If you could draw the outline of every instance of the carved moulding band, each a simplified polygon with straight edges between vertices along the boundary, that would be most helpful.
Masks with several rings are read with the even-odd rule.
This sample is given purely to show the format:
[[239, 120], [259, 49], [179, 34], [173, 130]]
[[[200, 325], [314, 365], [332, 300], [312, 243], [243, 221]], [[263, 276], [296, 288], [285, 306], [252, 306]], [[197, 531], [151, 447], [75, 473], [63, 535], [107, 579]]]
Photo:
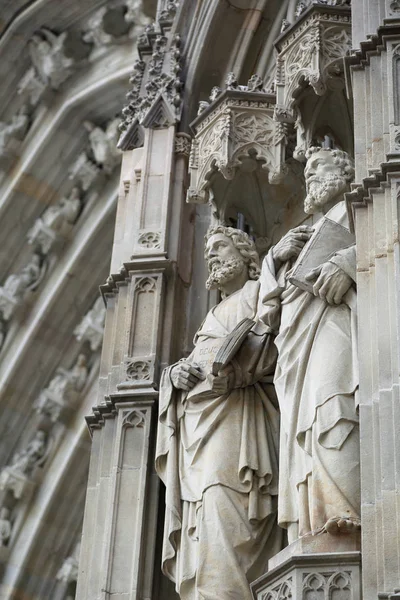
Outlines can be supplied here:
[[123, 411], [123, 419], [126, 418], [133, 421], [124, 423], [125, 427], [135, 426], [135, 422], [141, 421], [140, 414], [138, 420], [133, 413], [130, 417], [131, 409], [140, 413], [145, 414], [145, 409], [152, 409], [158, 398], [158, 392], [154, 390], [149, 391], [145, 390], [123, 391], [115, 393], [105, 397], [104, 402], [94, 407], [92, 414], [85, 417], [91, 436], [95, 429], [101, 429], [104, 425], [106, 419], [115, 419], [120, 411]]
[[[356, 209], [365, 207], [368, 202], [373, 202], [373, 191], [389, 184], [391, 179], [400, 179], [400, 161], [398, 160], [390, 160], [391, 155], [388, 155], [389, 161], [381, 164], [381, 168], [379, 172], [376, 172], [367, 178], [363, 179], [362, 184], [351, 184], [352, 191], [345, 194], [346, 203], [348, 208], [348, 213], [350, 220], [350, 228], [354, 233], [354, 217]], [[396, 159], [399, 157], [396, 154]]]
[[275, 98], [273, 94], [235, 90], [226, 90], [196, 118], [191, 127], [197, 132], [192, 142], [189, 161], [190, 185], [187, 196], [188, 202], [206, 203], [209, 199], [209, 191], [212, 175], [218, 170], [226, 180], [232, 180], [245, 159], [251, 159], [261, 162], [263, 167], [269, 174], [269, 183], [278, 183], [284, 160], [285, 141], [274, 118]]

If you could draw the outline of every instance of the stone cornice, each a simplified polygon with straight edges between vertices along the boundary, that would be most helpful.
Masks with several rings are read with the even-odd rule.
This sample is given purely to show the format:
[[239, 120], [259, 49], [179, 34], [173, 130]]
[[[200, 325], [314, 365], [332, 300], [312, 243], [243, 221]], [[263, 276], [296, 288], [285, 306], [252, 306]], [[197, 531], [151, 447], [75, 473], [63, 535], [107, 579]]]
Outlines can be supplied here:
[[378, 28], [377, 33], [370, 36], [368, 40], [360, 43], [360, 48], [352, 50], [351, 54], [344, 58], [345, 63], [347, 68], [351, 68], [355, 69], [360, 68], [365, 68], [365, 66], [369, 65], [370, 56], [375, 55], [386, 49], [388, 41], [398, 38], [400, 39], [400, 19], [398, 20], [394, 20], [393, 22], [386, 20], [384, 25]]
[[92, 414], [85, 417], [90, 434], [93, 435], [94, 429], [99, 429], [104, 426], [106, 419], [115, 418], [118, 412], [119, 408], [133, 402], [137, 405], [144, 407], [153, 407], [158, 399], [159, 393], [151, 387], [138, 389], [122, 391], [111, 394], [105, 398], [105, 402], [92, 408]]
[[99, 286], [100, 291], [104, 299], [108, 295], [118, 293], [118, 287], [125, 284], [128, 280], [130, 273], [137, 272], [164, 272], [170, 269], [173, 263], [174, 262], [166, 257], [164, 253], [161, 255], [155, 255], [131, 258], [131, 260], [123, 263], [119, 272], [110, 274], [105, 283]]
[[396, 177], [400, 177], [400, 155], [388, 155], [389, 161], [381, 164], [379, 170], [363, 179], [362, 184], [352, 184], [352, 190], [344, 195], [347, 204], [349, 217], [353, 219], [350, 224], [351, 231], [354, 231], [354, 211], [358, 208], [365, 207], [368, 203], [373, 201], [372, 194], [374, 190], [380, 189], [390, 184], [390, 179]]

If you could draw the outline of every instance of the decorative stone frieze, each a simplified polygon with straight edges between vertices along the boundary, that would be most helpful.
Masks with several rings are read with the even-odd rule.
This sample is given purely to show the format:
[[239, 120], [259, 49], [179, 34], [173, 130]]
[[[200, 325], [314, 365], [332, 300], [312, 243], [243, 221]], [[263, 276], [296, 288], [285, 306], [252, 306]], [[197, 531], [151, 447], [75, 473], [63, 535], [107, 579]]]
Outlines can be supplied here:
[[46, 266], [41, 255], [34, 252], [28, 264], [23, 267], [19, 273], [15, 273], [8, 276], [3, 286], [0, 287], [0, 310], [1, 318], [6, 321], [10, 320], [16, 309], [23, 302], [26, 292], [35, 290], [40, 283], [44, 274]]
[[114, 169], [121, 161], [121, 152], [117, 148], [119, 119], [113, 119], [106, 124], [104, 128], [97, 126], [89, 121], [85, 121], [84, 125], [88, 133], [88, 138], [90, 147], [90, 151], [97, 165], [107, 174], [111, 174]]
[[258, 161], [267, 172], [270, 183], [278, 183], [284, 170], [285, 150], [285, 137], [281, 131], [282, 127], [274, 120], [275, 96], [272, 91], [263, 89], [261, 78], [252, 76], [247, 86], [239, 86], [234, 75], [230, 74], [227, 80], [226, 90], [222, 92], [220, 88], [213, 88], [210, 98], [210, 103], [201, 102], [200, 114], [192, 124], [195, 134], [192, 144], [189, 162], [190, 186], [187, 195], [188, 202], [198, 202], [203, 203], [208, 201], [212, 175], [218, 170], [226, 180], [232, 180], [244, 160]]
[[123, 150], [132, 149], [139, 146], [143, 143], [143, 136], [142, 127], [159, 128], [167, 127], [179, 121], [181, 110], [181, 94], [182, 82], [180, 78], [180, 58], [181, 54], [180, 47], [181, 42], [180, 36], [176, 34], [171, 37], [167, 30], [163, 30], [170, 21], [164, 23], [160, 21], [146, 27], [138, 42], [139, 59], [135, 62], [130, 82], [132, 86], [131, 90], [127, 95], [128, 103], [123, 110], [123, 120], [120, 126], [121, 136], [117, 146]]
[[23, 105], [13, 117], [7, 122], [0, 122], [0, 159], [4, 159], [8, 156], [13, 156], [18, 150], [29, 129], [30, 121], [29, 111], [27, 106]]
[[28, 43], [28, 49], [32, 64], [32, 67], [28, 70], [20, 81], [18, 87], [18, 94], [21, 96], [34, 107], [38, 102], [47, 88], [55, 90], [58, 90], [61, 86], [71, 75], [74, 69], [74, 60], [66, 55], [65, 50], [65, 43], [68, 33], [64, 32], [58, 35], [46, 27], [42, 27], [34, 33]]
[[74, 331], [74, 335], [78, 341], [88, 341], [90, 344], [90, 349], [95, 353], [100, 347], [103, 339], [105, 315], [106, 311], [104, 304], [103, 298], [99, 297], [96, 301], [93, 306], [86, 314]]
[[82, 204], [79, 188], [74, 187], [71, 191], [69, 196], [61, 199], [56, 205], [48, 207], [41, 217], [36, 220], [34, 225], [27, 235], [28, 242], [32, 245], [43, 255], [49, 254], [53, 247], [64, 239], [66, 235], [70, 232], [80, 213]]
[[77, 158], [69, 170], [69, 179], [79, 184], [83, 191], [87, 191], [97, 178], [100, 173], [100, 169], [94, 162], [90, 160], [86, 152], [82, 152]]
[[56, 375], [51, 381], [47, 388], [42, 391], [35, 403], [35, 409], [39, 414], [44, 415], [49, 418], [52, 422], [57, 422], [65, 409], [74, 405], [79, 394], [82, 390], [86, 382], [88, 375], [87, 359], [84, 354], [80, 354], [75, 365], [70, 371], [63, 368], [58, 368]]
[[35, 474], [38, 468], [42, 467], [48, 455], [48, 451], [50, 446], [48, 436], [45, 431], [38, 429], [33, 438], [23, 450], [14, 455], [11, 465], [5, 466], [0, 473], [0, 489], [6, 491], [10, 491], [16, 500], [20, 499], [26, 494], [27, 490], [35, 487]]

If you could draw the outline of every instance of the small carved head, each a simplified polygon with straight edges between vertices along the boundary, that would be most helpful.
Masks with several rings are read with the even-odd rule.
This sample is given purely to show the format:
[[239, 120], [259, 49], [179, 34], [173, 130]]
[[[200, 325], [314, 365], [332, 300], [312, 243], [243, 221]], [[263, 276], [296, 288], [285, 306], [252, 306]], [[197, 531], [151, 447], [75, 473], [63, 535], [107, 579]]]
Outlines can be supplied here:
[[244, 232], [235, 228], [219, 225], [210, 229], [205, 236], [205, 256], [210, 274], [206, 284], [207, 289], [219, 288], [229, 281], [242, 276], [245, 269], [247, 275], [247, 279], [258, 279], [260, 272], [260, 263], [258, 254], [254, 243], [248, 235]]
[[307, 161], [304, 173], [305, 177], [307, 193], [304, 204], [305, 213], [312, 214], [319, 211], [321, 207], [329, 203], [341, 200], [344, 192], [348, 191], [350, 182], [354, 179], [354, 163], [351, 157], [345, 152], [341, 150], [335, 149], [313, 147], [306, 151], [306, 157]]

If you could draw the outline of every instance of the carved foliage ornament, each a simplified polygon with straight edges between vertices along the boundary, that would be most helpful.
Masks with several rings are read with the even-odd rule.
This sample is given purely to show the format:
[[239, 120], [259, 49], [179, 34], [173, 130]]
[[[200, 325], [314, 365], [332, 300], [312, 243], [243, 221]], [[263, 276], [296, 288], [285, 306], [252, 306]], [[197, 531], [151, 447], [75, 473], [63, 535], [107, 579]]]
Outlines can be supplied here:
[[143, 140], [143, 135], [137, 131], [143, 127], [166, 127], [179, 121], [182, 103], [181, 94], [182, 82], [180, 78], [181, 65], [180, 36], [176, 34], [171, 37], [163, 33], [161, 21], [146, 27], [144, 33], [139, 39], [138, 45], [139, 59], [135, 62], [130, 80], [132, 87], [127, 96], [128, 103], [122, 111], [123, 119], [120, 125], [121, 136], [118, 145], [122, 150], [131, 149], [141, 144]]
[[189, 158], [191, 147], [191, 139], [189, 135], [184, 133], [177, 133], [175, 139], [175, 154], [182, 155]]

